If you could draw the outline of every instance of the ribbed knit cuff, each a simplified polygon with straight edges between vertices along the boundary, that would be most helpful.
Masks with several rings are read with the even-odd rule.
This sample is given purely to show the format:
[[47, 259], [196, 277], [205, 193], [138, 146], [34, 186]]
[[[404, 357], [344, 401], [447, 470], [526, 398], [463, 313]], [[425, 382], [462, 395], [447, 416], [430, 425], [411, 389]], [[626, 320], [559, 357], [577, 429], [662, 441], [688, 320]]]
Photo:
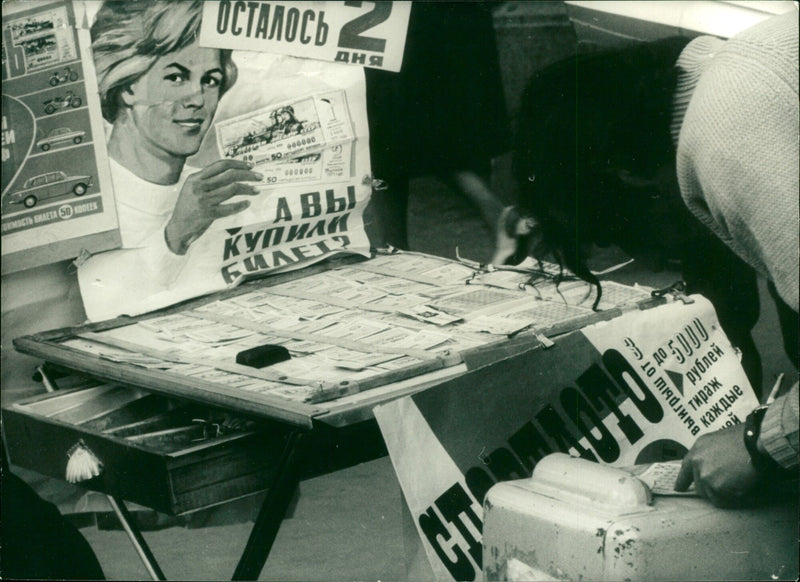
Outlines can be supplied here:
[[800, 413], [798, 399], [797, 383], [790, 392], [775, 400], [768, 409], [762, 422], [759, 443], [770, 456], [780, 465], [785, 468], [793, 468], [798, 466], [798, 417]]

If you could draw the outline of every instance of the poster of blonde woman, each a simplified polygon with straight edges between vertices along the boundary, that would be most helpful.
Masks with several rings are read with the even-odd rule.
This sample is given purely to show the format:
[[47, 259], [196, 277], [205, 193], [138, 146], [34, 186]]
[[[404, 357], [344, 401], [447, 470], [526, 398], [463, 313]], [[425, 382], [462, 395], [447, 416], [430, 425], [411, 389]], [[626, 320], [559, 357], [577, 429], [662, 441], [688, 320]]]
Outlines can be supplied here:
[[91, 320], [143, 313], [240, 283], [248, 277], [299, 268], [341, 253], [369, 254], [369, 244], [361, 218], [371, 190], [364, 80], [362, 68], [286, 56], [204, 47], [197, 40], [202, 18], [202, 2], [141, 2], [86, 3], [103, 116], [108, 126], [108, 148], [123, 248], [93, 255], [77, 269], [86, 313]]

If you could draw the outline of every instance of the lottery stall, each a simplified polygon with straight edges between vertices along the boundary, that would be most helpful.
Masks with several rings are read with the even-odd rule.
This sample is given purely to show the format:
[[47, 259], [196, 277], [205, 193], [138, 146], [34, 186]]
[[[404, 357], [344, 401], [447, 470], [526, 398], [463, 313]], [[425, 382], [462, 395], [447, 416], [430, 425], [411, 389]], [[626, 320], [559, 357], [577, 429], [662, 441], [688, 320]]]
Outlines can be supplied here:
[[[11, 464], [106, 495], [152, 579], [165, 576], [128, 508], [132, 503], [180, 517], [267, 491], [232, 578], [258, 579], [300, 480], [390, 455], [416, 537], [435, 580], [476, 580], [484, 576], [484, 501], [493, 485], [529, 477], [541, 459], [552, 453], [568, 453], [607, 465], [626, 467], [679, 458], [702, 433], [741, 422], [758, 403], [710, 304], [701, 295], [686, 296], [680, 283], [660, 290], [602, 280], [602, 291], [555, 264], [529, 259], [514, 268], [373, 246], [367, 231], [367, 208], [378, 181], [371, 171], [364, 66], [399, 71], [410, 3], [220, 2], [194, 5], [192, 42], [163, 56], [138, 78], [108, 89], [119, 56], [88, 37], [99, 4], [56, 2], [11, 13], [3, 20], [4, 48], [25, 57], [3, 63], [3, 271], [71, 258], [87, 321], [38, 329], [13, 338], [14, 349], [37, 360], [45, 393], [3, 405], [3, 439]], [[187, 187], [199, 198], [210, 193], [216, 215], [192, 231], [175, 219], [188, 200]], [[161, 167], [142, 153], [155, 143], [169, 154], [168, 181], [142, 176]], [[129, 110], [123, 120], [104, 97], [110, 93]], [[96, 232], [87, 234], [78, 215], [88, 209]], [[232, 171], [242, 184], [216, 187]], [[71, 190], [45, 188], [51, 178]], [[6, 173], [6, 144], [15, 167]], [[490, 565], [493, 574], [509, 565]]]
[[[592, 322], [665, 302], [643, 290], [610, 284], [600, 312], [592, 311], [592, 287], [577, 280], [556, 285], [558, 269], [484, 272], [481, 268], [432, 256], [402, 253], [363, 259], [345, 259], [263, 279], [161, 311], [17, 338], [15, 347], [66, 370], [63, 378], [51, 377], [52, 384], [75, 388], [16, 403], [4, 410], [4, 429], [11, 461], [54, 477], [63, 478], [111, 495], [122, 508], [126, 499], [170, 514], [182, 514], [271, 487], [262, 520], [253, 531], [271, 530], [273, 537], [298, 478], [307, 475], [316, 455], [324, 458], [352, 433], [371, 429], [375, 445], [361, 452], [369, 456], [386, 454], [374, 426], [372, 407], [551, 342], [547, 339]], [[255, 533], [237, 576], [257, 575], [270, 548], [262, 533]], [[497, 375], [507, 383], [517, 382], [512, 372]], [[304, 438], [317, 446], [298, 447]]]

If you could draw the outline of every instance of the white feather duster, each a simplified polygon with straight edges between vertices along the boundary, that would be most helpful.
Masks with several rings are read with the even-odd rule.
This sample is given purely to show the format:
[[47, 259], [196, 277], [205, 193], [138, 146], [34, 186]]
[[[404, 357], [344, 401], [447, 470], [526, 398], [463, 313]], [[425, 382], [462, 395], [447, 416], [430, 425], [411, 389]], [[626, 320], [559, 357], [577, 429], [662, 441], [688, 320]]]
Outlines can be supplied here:
[[68, 460], [66, 468], [66, 480], [71, 483], [79, 483], [91, 479], [100, 475], [103, 468], [103, 464], [81, 439], [67, 452]]

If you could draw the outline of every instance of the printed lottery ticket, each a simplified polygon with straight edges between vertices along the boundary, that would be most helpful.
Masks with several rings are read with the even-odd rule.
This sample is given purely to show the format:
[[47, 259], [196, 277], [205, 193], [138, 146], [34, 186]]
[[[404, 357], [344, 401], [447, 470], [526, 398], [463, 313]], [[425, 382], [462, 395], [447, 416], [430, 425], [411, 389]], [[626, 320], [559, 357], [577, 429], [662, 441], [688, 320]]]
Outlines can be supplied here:
[[135, 325], [139, 328], [160, 334], [160, 339], [167, 339], [182, 338], [188, 333], [202, 328], [208, 326], [208, 323], [200, 319], [181, 314], [174, 314], [141, 321]]
[[261, 306], [248, 309], [243, 307], [236, 315], [246, 320], [250, 320], [254, 323], [262, 324], [266, 327], [272, 326], [277, 321], [285, 318], [285, 314], [275, 311], [267, 306]]
[[267, 303], [264, 295], [257, 292], [252, 292], [241, 296], [230, 299], [228, 303], [224, 303], [225, 307], [221, 308], [213, 307], [217, 304], [211, 304], [195, 310], [204, 313], [211, 313], [225, 317], [239, 318], [261, 324], [268, 325], [278, 320], [286, 317], [286, 314], [274, 308]]
[[339, 322], [330, 327], [326, 328], [322, 333], [324, 336], [332, 338], [339, 338], [347, 340], [358, 341], [375, 334], [385, 331], [390, 328], [386, 324], [363, 318], [354, 318], [350, 317], [345, 321]]
[[394, 348], [423, 350], [427, 350], [446, 343], [450, 338], [449, 334], [439, 333], [434, 331], [406, 329], [399, 327], [392, 327], [369, 337], [368, 341], [377, 345], [381, 345]]
[[352, 141], [355, 137], [349, 110], [344, 91], [336, 91], [282, 103], [216, 123], [217, 144], [221, 156], [252, 162], [257, 165], [297, 157], [304, 154], [321, 151], [334, 145]]
[[298, 356], [317, 353], [329, 349], [329, 345], [307, 340], [289, 340], [284, 344], [293, 356], [300, 355]]
[[402, 295], [418, 293], [435, 288], [432, 284], [423, 283], [379, 273], [348, 267], [333, 270], [331, 273], [337, 277], [350, 282], [361, 283], [375, 289], [381, 290], [393, 294]]
[[104, 351], [99, 353], [100, 357], [116, 362], [129, 364], [151, 369], [170, 369], [172, 364], [159, 358], [152, 357], [144, 354], [138, 354], [130, 352], [123, 353]]
[[200, 306], [196, 307], [193, 311], [212, 314], [220, 316], [235, 316], [241, 313], [243, 307], [248, 309], [249, 305], [240, 305], [236, 300], [240, 299], [238, 297], [224, 301], [216, 301]]
[[373, 306], [381, 309], [390, 310], [402, 311], [411, 309], [415, 306], [429, 301], [428, 298], [417, 295], [410, 294], [408, 295], [385, 295], [366, 304], [368, 306]]
[[309, 320], [318, 319], [344, 311], [344, 308], [315, 301], [287, 296], [278, 296], [277, 295], [269, 298], [266, 304], [282, 313]]
[[419, 361], [414, 358], [406, 356], [402, 356], [382, 363], [372, 367], [377, 371], [389, 371], [401, 369], [418, 363]]
[[314, 152], [268, 164], [261, 165], [258, 170], [264, 177], [260, 183], [260, 187], [267, 188], [290, 184], [305, 184], [326, 183], [350, 179], [353, 175], [354, 170], [352, 154], [354, 145], [350, 142], [335, 145], [320, 152]]
[[372, 288], [366, 285], [359, 285], [358, 287], [354, 287], [347, 289], [339, 289], [329, 295], [338, 300], [351, 303], [355, 306], [374, 301], [379, 300], [386, 297], [386, 292], [378, 289]]
[[649, 487], [653, 494], [659, 495], [680, 496], [698, 496], [693, 482], [687, 491], [678, 492], [673, 488], [681, 466], [681, 461], [671, 461], [669, 462], [654, 463], [648, 466], [640, 466], [634, 467], [632, 472]]
[[446, 345], [448, 341], [452, 338], [448, 335], [428, 330], [420, 330], [412, 337], [413, 341], [410, 345], [410, 347], [426, 349], [431, 349]]
[[356, 380], [360, 378], [358, 374], [354, 375], [351, 370], [347, 370], [336, 366], [324, 356], [325, 352], [300, 358], [293, 359], [270, 366], [271, 370], [297, 379], [303, 378], [310, 383], [335, 383], [344, 380]]
[[486, 344], [486, 338], [484, 334], [464, 332], [455, 335], [438, 349], [437, 352], [446, 351], [456, 352], [473, 348]]
[[550, 280], [544, 280], [533, 284], [529, 287], [540, 299], [548, 301], [567, 303], [571, 305], [578, 305], [585, 304], [592, 305], [594, 288], [591, 284], [582, 280], [571, 280], [563, 281], [557, 284]]
[[385, 292], [356, 281], [351, 281], [325, 273], [320, 274], [309, 277], [307, 283], [305, 279], [279, 286], [272, 288], [277, 295], [313, 299], [323, 302], [333, 299], [337, 302], [352, 303], [356, 306], [385, 296]]
[[448, 325], [457, 322], [462, 321], [461, 317], [448, 314], [429, 305], [424, 304], [400, 311], [402, 314], [424, 322], [440, 326]]
[[204, 327], [191, 330], [185, 334], [189, 339], [208, 344], [217, 344], [236, 341], [251, 336], [256, 335], [256, 331], [240, 328], [234, 325], [222, 323], [206, 321]]
[[499, 313], [494, 314], [494, 317], [506, 319], [510, 321], [519, 321], [531, 324], [537, 327], [542, 327], [580, 317], [584, 317], [593, 313], [590, 308], [569, 305], [563, 302], [551, 301], [542, 301], [536, 300], [530, 302], [526, 308], [511, 310], [507, 312]]
[[[206, 310], [222, 314], [226, 313], [225, 309], [215, 310], [214, 307], [218, 305], [224, 307], [233, 305], [243, 307], [248, 309], [261, 306], [268, 305], [269, 295], [263, 291], [258, 290], [229, 298], [224, 301], [219, 301], [197, 308], [197, 310]], [[232, 309], [231, 313], [236, 311]]]
[[450, 262], [436, 257], [407, 253], [399, 253], [390, 255], [380, 255], [369, 261], [368, 265], [360, 265], [359, 267], [381, 268], [386, 267], [391, 270], [394, 276], [402, 277], [405, 274], [419, 274]]
[[518, 317], [508, 318], [495, 315], [488, 315], [475, 318], [465, 323], [461, 328], [467, 331], [481, 332], [499, 335], [509, 335], [520, 331], [530, 326], [533, 322]]
[[461, 283], [465, 283], [474, 276], [475, 272], [471, 267], [456, 263], [448, 262], [434, 267], [423, 272], [422, 275], [436, 281], [441, 284], [451, 284], [455, 282]]
[[336, 347], [325, 351], [322, 354], [331, 364], [338, 368], [342, 368], [352, 370], [361, 370], [373, 366], [398, 358], [398, 355], [377, 353], [370, 353], [351, 350], [346, 348]]
[[329, 272], [323, 272], [299, 279], [281, 284], [271, 288], [271, 291], [280, 295], [286, 294], [291, 295], [294, 293], [302, 293], [314, 295], [327, 295], [343, 288], [347, 289], [359, 286], [359, 282], [336, 276]]
[[269, 330], [273, 330], [274, 333], [288, 333], [290, 338], [294, 334], [319, 334], [337, 322], [333, 319], [302, 319], [295, 316], [286, 316], [281, 319], [271, 322], [269, 326]]

